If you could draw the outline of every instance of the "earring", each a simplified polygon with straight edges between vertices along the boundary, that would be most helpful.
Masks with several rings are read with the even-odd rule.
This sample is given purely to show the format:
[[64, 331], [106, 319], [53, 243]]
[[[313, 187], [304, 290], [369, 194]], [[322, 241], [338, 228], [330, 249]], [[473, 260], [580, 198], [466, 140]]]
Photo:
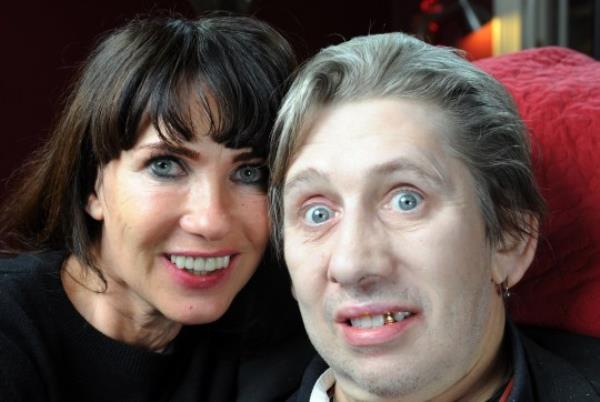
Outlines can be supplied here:
[[502, 283], [498, 284], [494, 282], [493, 278], [491, 283], [495, 283], [496, 292], [496, 293], [504, 299], [509, 299], [512, 295], [512, 294], [508, 285], [508, 279], [505, 279]]
[[503, 298], [505, 300], [510, 298], [512, 294], [508, 285], [508, 279], [505, 279], [500, 286], [501, 288], [501, 294]]

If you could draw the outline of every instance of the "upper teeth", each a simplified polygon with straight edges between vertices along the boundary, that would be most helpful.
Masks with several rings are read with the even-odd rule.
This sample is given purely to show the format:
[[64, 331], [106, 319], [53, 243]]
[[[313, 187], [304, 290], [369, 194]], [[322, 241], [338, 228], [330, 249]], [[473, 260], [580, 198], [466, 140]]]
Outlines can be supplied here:
[[170, 258], [171, 262], [176, 265], [180, 269], [184, 269], [199, 273], [206, 273], [229, 266], [230, 256], [214, 257], [193, 257], [185, 256], [171, 255]]
[[353, 327], [368, 328], [380, 327], [385, 325], [385, 315], [391, 314], [396, 322], [403, 320], [411, 314], [410, 312], [391, 312], [378, 315], [367, 315], [357, 318], [350, 319], [350, 323]]

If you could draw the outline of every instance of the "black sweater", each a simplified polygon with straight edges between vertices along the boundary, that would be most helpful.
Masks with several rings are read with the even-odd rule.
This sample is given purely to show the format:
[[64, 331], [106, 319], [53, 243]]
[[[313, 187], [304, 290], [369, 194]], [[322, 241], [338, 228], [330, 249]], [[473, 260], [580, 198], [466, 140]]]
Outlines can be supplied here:
[[70, 401], [169, 401], [184, 402], [258, 401], [262, 402], [283, 400], [297, 384], [310, 354], [310, 348], [304, 336], [290, 333], [283, 342], [274, 342], [264, 349], [257, 348], [252, 354], [246, 352], [239, 332], [223, 330], [218, 324], [184, 328], [164, 353], [156, 353], [110, 339], [89, 325], [78, 313], [68, 299], [62, 287], [59, 272], [65, 255], [62, 251], [37, 256], [25, 255], [12, 259], [0, 259], [0, 400], [5, 402]]

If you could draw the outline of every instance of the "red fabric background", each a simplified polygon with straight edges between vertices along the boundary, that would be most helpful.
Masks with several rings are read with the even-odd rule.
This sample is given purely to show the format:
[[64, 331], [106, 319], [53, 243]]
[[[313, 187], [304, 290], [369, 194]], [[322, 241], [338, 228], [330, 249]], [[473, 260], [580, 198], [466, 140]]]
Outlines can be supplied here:
[[509, 307], [516, 322], [559, 328], [600, 337], [600, 74], [600, 62], [572, 50], [555, 47], [547, 47], [518, 52], [513, 54], [480, 60], [475, 64], [494, 76], [510, 90], [531, 133], [533, 145], [534, 168], [543, 194], [548, 203], [549, 215], [543, 227], [535, 261], [523, 280], [515, 288]]

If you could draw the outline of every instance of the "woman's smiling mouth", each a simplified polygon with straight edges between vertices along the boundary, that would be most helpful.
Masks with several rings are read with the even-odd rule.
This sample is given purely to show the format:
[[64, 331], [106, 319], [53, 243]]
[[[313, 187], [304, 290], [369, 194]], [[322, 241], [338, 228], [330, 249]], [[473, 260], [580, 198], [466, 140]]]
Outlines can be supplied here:
[[227, 255], [218, 257], [194, 257], [182, 255], [170, 254], [170, 260], [178, 269], [182, 269], [195, 274], [206, 274], [228, 267], [231, 259], [231, 255]]
[[168, 253], [163, 256], [164, 260], [173, 279], [178, 283], [189, 289], [207, 289], [215, 287], [226, 282], [229, 275], [235, 268], [239, 260], [240, 254], [230, 250], [202, 256], [194, 255], [190, 255], [193, 253], [172, 254]]

